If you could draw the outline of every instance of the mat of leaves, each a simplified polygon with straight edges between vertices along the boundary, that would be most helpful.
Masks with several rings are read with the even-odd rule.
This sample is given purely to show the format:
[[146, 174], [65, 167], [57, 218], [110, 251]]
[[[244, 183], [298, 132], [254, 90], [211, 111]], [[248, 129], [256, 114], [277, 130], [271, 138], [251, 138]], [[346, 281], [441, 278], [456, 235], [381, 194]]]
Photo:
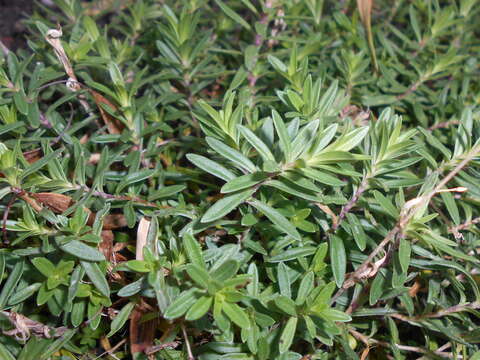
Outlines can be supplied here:
[[0, 205], [2, 216], [0, 259], [0, 358], [9, 360], [66, 359], [249, 359], [253, 360], [360, 359], [480, 359], [479, 302], [480, 145], [479, 4], [474, 0], [445, 1], [213, 0], [180, 1], [130, 0], [86, 2], [75, 0], [55, 0], [38, 3], [34, 14], [26, 21], [28, 48], [13, 51], [0, 43]]

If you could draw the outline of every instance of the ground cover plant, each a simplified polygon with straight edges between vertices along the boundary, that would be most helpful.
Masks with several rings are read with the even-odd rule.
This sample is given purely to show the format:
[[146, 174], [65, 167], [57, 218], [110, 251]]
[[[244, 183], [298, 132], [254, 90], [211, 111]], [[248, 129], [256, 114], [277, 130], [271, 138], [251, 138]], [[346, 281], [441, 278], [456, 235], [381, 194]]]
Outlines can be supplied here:
[[374, 1], [287, 0], [101, 1], [56, 0], [37, 3], [35, 12], [25, 21], [27, 46], [13, 51], [1, 43], [0, 60], [0, 202], [2, 221], [0, 257], [0, 358], [8, 360], [67, 359], [289, 359], [480, 359], [479, 309], [480, 137], [479, 29], [480, 5], [474, 0], [380, 0]]

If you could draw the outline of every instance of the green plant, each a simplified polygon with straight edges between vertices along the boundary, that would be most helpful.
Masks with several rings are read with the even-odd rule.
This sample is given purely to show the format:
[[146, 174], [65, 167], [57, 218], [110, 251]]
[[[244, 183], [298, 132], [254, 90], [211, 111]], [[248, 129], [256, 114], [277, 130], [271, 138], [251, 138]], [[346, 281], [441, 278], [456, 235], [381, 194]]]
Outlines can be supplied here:
[[200, 359], [334, 359], [479, 358], [478, 234], [480, 189], [477, 179], [480, 171], [479, 50], [476, 22], [480, 9], [475, 0], [443, 1], [377, 1], [339, 2], [319, 0], [235, 1], [228, 0], [83, 2], [75, 0], [54, 0], [55, 8], [41, 5], [27, 21], [29, 46], [14, 53], [5, 49], [0, 61], [0, 204], [3, 214], [2, 248], [0, 252], [0, 359]]

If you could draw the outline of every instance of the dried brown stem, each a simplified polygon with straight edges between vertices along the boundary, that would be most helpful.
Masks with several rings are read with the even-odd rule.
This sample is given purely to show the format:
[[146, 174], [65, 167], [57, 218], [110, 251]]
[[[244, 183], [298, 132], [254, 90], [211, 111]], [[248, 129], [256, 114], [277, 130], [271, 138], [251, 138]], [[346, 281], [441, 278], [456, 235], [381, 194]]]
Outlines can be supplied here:
[[[353, 329], [348, 329], [349, 333], [358, 340], [365, 344], [366, 346], [375, 345], [390, 348], [392, 344], [384, 341], [380, 341], [373, 338], [368, 337]], [[394, 344], [399, 350], [418, 353], [425, 354], [434, 354], [441, 357], [448, 358], [453, 358], [452, 354], [443, 352], [439, 350], [434, 351], [430, 351], [426, 349], [419, 347], [409, 346], [398, 344]]]
[[412, 93], [416, 91], [419, 85], [420, 86], [423, 82], [422, 78], [409, 87], [405, 92], [401, 94], [396, 96], [396, 100], [398, 101], [402, 100]]
[[439, 318], [456, 313], [463, 312], [463, 311], [480, 309], [480, 304], [479, 300], [474, 302], [468, 303], [460, 305], [456, 305], [436, 312], [412, 317], [401, 315], [403, 314], [390, 314], [391, 317], [404, 321], [410, 321], [417, 322], [422, 320], [435, 318]]
[[[110, 194], [100, 191], [94, 191], [91, 193], [95, 196], [102, 197], [100, 198], [107, 199], [123, 201], [131, 201], [144, 204], [145, 205], [153, 207], [159, 208], [159, 205], [156, 204], [148, 201], [136, 196], [130, 197], [132, 196], [116, 195]], [[90, 188], [84, 185], [79, 185], [74, 189], [81, 189], [87, 192], [92, 190]]]
[[8, 233], [6, 228], [7, 226], [8, 215], [10, 210], [17, 198], [17, 194], [14, 193], [7, 205], [7, 206], [3, 215], [2, 223], [3, 243], [5, 245], [9, 244], [8, 237]]
[[3, 53], [5, 56], [6, 58], [10, 52], [9, 48], [0, 40], [0, 49]]
[[470, 220], [464, 223], [457, 226], [452, 227], [448, 229], [449, 232], [454, 234], [459, 232], [459, 231], [467, 229], [473, 225], [479, 224], [480, 222], [480, 217], [476, 217], [476, 218]]
[[157, 345], [152, 346], [146, 350], [145, 351], [145, 352], [147, 355], [151, 355], [155, 353], [164, 349], [174, 349], [180, 345], [180, 342], [176, 341], [171, 341], [173, 342], [168, 342], [163, 344]]
[[7, 318], [8, 320], [14, 327], [12, 330], [4, 331], [3, 330], [3, 334], [9, 336], [14, 336], [18, 340], [27, 341], [33, 333], [34, 336], [45, 338], [60, 337], [68, 330], [66, 327], [53, 328], [46, 325], [37, 321], [31, 319], [21, 314], [11, 311], [1, 311], [1, 314]]
[[416, 214], [418, 209], [429, 203], [434, 196], [439, 192], [441, 192], [446, 185], [451, 180], [475, 157], [480, 153], [480, 145], [469, 151], [463, 160], [449, 173], [445, 176], [429, 194], [419, 196], [407, 202], [402, 210], [400, 217], [395, 226], [376, 247], [365, 260], [345, 281], [342, 286], [332, 298], [330, 302], [332, 304], [348, 289], [360, 280], [364, 280], [374, 276], [379, 269], [375, 265], [372, 269], [368, 269], [372, 264], [373, 259], [392, 241], [399, 235], [403, 235], [405, 229], [409, 222]]
[[182, 321], [181, 325], [182, 332], [185, 342], [188, 358], [188, 360], [195, 360], [195, 358], [192, 351], [191, 345], [188, 339], [188, 336], [185, 325]]
[[432, 131], [436, 129], [443, 128], [447, 128], [452, 125], [457, 125], [460, 123], [459, 120], [454, 119], [447, 121], [438, 123], [433, 125], [426, 130], [431, 131]]
[[361, 195], [367, 190], [368, 186], [368, 182], [370, 177], [367, 174], [362, 180], [360, 184], [356, 190], [354, 194], [347, 204], [343, 206], [337, 220], [332, 226], [331, 231], [335, 233], [340, 225], [340, 224], [351, 210], [357, 203], [359, 200]]

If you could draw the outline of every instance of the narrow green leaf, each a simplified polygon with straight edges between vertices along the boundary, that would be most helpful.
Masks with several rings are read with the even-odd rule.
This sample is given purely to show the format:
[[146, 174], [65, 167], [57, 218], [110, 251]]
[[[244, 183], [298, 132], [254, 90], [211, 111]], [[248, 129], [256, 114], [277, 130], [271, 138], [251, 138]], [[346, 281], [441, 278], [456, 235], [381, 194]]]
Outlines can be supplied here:
[[165, 319], [174, 319], [182, 316], [194, 305], [197, 300], [197, 289], [189, 289], [176, 298], [167, 308], [164, 315]]
[[180, 184], [182, 185], [179, 185], [165, 186], [160, 189], [155, 191], [148, 196], [148, 200], [150, 201], [154, 201], [161, 198], [166, 198], [176, 194], [182, 191], [186, 188], [186, 185]]
[[320, 123], [318, 119], [308, 123], [307, 125], [303, 127], [295, 138], [292, 142], [292, 155], [291, 160], [295, 160], [303, 155], [310, 148], [311, 144], [315, 141], [317, 134], [316, 134], [318, 127]]
[[292, 344], [296, 330], [298, 318], [296, 317], [291, 317], [287, 322], [284, 328], [280, 337], [279, 345], [279, 349], [280, 353], [283, 353], [289, 350], [289, 349]]
[[280, 294], [290, 298], [291, 296], [291, 288], [290, 279], [288, 273], [288, 267], [282, 262], [280, 262], [277, 267], [277, 273], [278, 285], [280, 290]]
[[16, 360], [15, 358], [7, 349], [1, 342], [0, 345], [0, 359], [5, 360]]
[[271, 263], [293, 260], [298, 258], [302, 258], [313, 254], [316, 252], [316, 247], [308, 246], [304, 246], [306, 247], [300, 247], [289, 249], [277, 255], [273, 256], [268, 259], [268, 262], [273, 262]]
[[401, 240], [400, 238], [399, 251], [399, 259], [402, 270], [405, 274], [407, 271], [410, 263], [411, 249], [410, 242], [403, 238]]
[[210, 277], [208, 273], [205, 269], [206, 268], [193, 264], [188, 264], [185, 269], [192, 280], [194, 280], [197, 284], [198, 285], [203, 288], [206, 289], [208, 288], [209, 280]]
[[268, 178], [268, 174], [261, 172], [255, 172], [255, 173], [243, 175], [235, 178], [224, 184], [221, 189], [221, 193], [229, 193], [234, 192], [248, 188], [249, 188], [267, 179]]
[[97, 262], [100, 261], [104, 261], [105, 259], [104, 255], [98, 250], [77, 240], [72, 240], [67, 243], [59, 247], [64, 251], [76, 257], [83, 260], [89, 261], [93, 261]]
[[297, 310], [295, 302], [290, 298], [286, 296], [282, 295], [275, 297], [274, 302], [278, 309], [285, 313], [294, 316], [298, 315], [297, 314]]
[[70, 304], [75, 297], [77, 293], [80, 283], [85, 275], [85, 271], [81, 265], [77, 265], [72, 274], [70, 278], [70, 281], [68, 291], [67, 300]]
[[268, 55], [267, 59], [274, 69], [279, 72], [283, 75], [285, 76], [288, 70], [286, 65], [280, 60], [276, 57], [272, 55]]
[[37, 270], [43, 275], [48, 278], [55, 275], [56, 269], [55, 265], [46, 258], [42, 257], [38, 257], [31, 260], [31, 261]]
[[279, 180], [269, 180], [265, 182], [265, 186], [270, 186], [280, 190], [288, 194], [290, 194], [296, 197], [314, 202], [322, 202], [323, 198], [318, 194], [313, 193], [311, 190], [308, 190], [301, 186], [299, 186], [298, 182], [291, 181], [283, 177]]
[[331, 141], [335, 135], [338, 128], [338, 124], [334, 123], [336, 124], [332, 124], [322, 131], [318, 137], [318, 139], [315, 143], [313, 147], [312, 154], [315, 155], [321, 152]]
[[77, 330], [78, 329], [71, 329], [66, 331], [63, 335], [52, 342], [44, 352], [43, 351], [39, 360], [45, 360], [49, 359], [52, 355], [66, 345], [69, 340], [76, 334]]
[[144, 285], [145, 281], [145, 277], [141, 277], [141, 278], [124, 286], [118, 291], [117, 295], [121, 297], [127, 297], [132, 296], [140, 292], [142, 289]]
[[202, 268], [206, 268], [205, 262], [200, 244], [190, 232], [186, 232], [183, 237], [183, 243], [188, 257], [191, 262], [196, 265]]
[[249, 202], [249, 203], [260, 211], [273, 223], [286, 233], [291, 236], [297, 240], [301, 240], [301, 237], [294, 225], [293, 225], [279, 212], [273, 208], [266, 204], [261, 201], [255, 199]]
[[199, 155], [193, 154], [187, 154], [186, 156], [188, 160], [198, 167], [207, 172], [213, 175], [226, 181], [229, 181], [237, 177], [235, 174], [221, 165], [205, 157]]
[[42, 284], [43, 283], [34, 283], [20, 290], [15, 292], [9, 299], [8, 301], [8, 305], [15, 305], [20, 303], [24, 301], [34, 294], [34, 293], [38, 291]]
[[100, 35], [99, 31], [95, 22], [90, 16], [85, 16], [83, 19], [83, 24], [89, 36], [92, 41], [96, 41], [97, 39]]
[[210, 273], [211, 277], [217, 280], [218, 281], [222, 282], [229, 279], [234, 276], [237, 272], [240, 265], [237, 261], [233, 260], [228, 260], [224, 262], [219, 266], [212, 271]]
[[17, 121], [17, 122], [10, 124], [0, 126], [0, 135], [2, 135], [5, 133], [11, 132], [12, 131], [25, 125], [25, 123], [21, 121]]
[[346, 254], [344, 244], [342, 239], [339, 236], [333, 235], [330, 238], [330, 259], [333, 273], [334, 277], [337, 287], [341, 287], [344, 281], [346, 270]]
[[2, 281], [5, 269], [5, 257], [4, 253], [0, 253], [0, 285]]
[[369, 126], [359, 127], [344, 135], [331, 146], [337, 151], [348, 151], [352, 149], [358, 145], [363, 139], [367, 134], [369, 130]]
[[328, 305], [335, 289], [335, 284], [334, 282], [330, 282], [324, 286], [316, 297], [313, 303], [312, 309], [314, 308], [318, 310], [319, 309], [323, 310], [324, 308], [328, 307]]
[[249, 329], [250, 327], [250, 322], [245, 312], [241, 307], [234, 303], [224, 302], [222, 306], [222, 310], [227, 316], [230, 320], [243, 329]]
[[335, 322], [346, 322], [351, 321], [351, 317], [347, 314], [341, 311], [340, 311], [333, 309], [328, 308], [323, 310], [323, 311], [319, 313], [320, 316], [328, 320]]
[[455, 225], [459, 225], [460, 223], [460, 216], [459, 211], [452, 193], [448, 192], [443, 192], [442, 191], [441, 196], [450, 215]]
[[291, 157], [291, 140], [288, 134], [287, 128], [280, 115], [274, 110], [272, 110], [272, 117], [276, 131], [279, 137], [280, 145], [284, 158], [285, 162], [288, 162]]
[[214, 221], [226, 215], [236, 208], [239, 205], [248, 199], [255, 191], [255, 189], [247, 189], [247, 190], [227, 196], [219, 200], [212, 206], [211, 206], [203, 216], [201, 220], [204, 223]]
[[267, 145], [256, 135], [252, 131], [246, 127], [241, 125], [237, 125], [237, 127], [240, 132], [251, 145], [256, 149], [263, 159], [265, 161], [275, 161], [274, 157]]
[[399, 212], [397, 208], [393, 205], [391, 201], [378, 191], [374, 190], [373, 194], [376, 200], [381, 206], [385, 211], [388, 215], [389, 214], [392, 218], [397, 219], [399, 215]]
[[211, 306], [213, 301], [213, 297], [209, 296], [203, 296], [195, 302], [193, 306], [187, 311], [185, 318], [188, 321], [192, 321], [200, 319], [203, 316], [207, 313]]
[[1, 290], [0, 295], [0, 310], [2, 310], [8, 301], [11, 294], [16, 287], [23, 273], [24, 267], [24, 261], [19, 259], [13, 268]]
[[313, 338], [317, 335], [316, 325], [315, 324], [311, 318], [310, 316], [304, 315], [303, 314], [303, 318], [305, 322], [306, 327], [310, 336]]
[[81, 261], [81, 264], [85, 271], [85, 272], [94, 285], [99, 291], [103, 296], [110, 297], [110, 289], [104, 273], [100, 269], [97, 263], [93, 263], [85, 261]]
[[63, 149], [59, 149], [46, 155], [37, 161], [36, 161], [26, 168], [21, 174], [20, 178], [23, 179], [32, 174], [35, 173], [54, 159], [59, 156]]
[[306, 168], [302, 169], [296, 170], [296, 172], [306, 177], [324, 184], [334, 186], [334, 187], [343, 186], [346, 184], [345, 182], [332, 175], [331, 175], [324, 171], [320, 171], [315, 169], [309, 168]]
[[251, 28], [249, 24], [239, 15], [223, 2], [223, 1], [219, 0], [215, 0], [215, 1], [220, 8], [221, 8], [224, 13], [234, 21], [242, 26], [248, 30], [252, 29]]
[[251, 275], [251, 280], [247, 285], [247, 290], [249, 294], [253, 296], [257, 296], [259, 292], [259, 278], [258, 269], [255, 263], [253, 262], [249, 264], [248, 270], [248, 274]]
[[308, 295], [314, 288], [314, 275], [312, 271], [308, 271], [304, 276], [299, 286], [296, 299], [295, 302], [297, 305], [303, 305]]
[[136, 272], [145, 273], [147, 273], [151, 271], [151, 269], [147, 261], [139, 260], [130, 260], [124, 263], [130, 269]]
[[133, 173], [126, 176], [124, 180], [122, 180], [121, 184], [120, 182], [117, 188], [117, 192], [121, 191], [125, 188], [135, 183], [143, 181], [151, 177], [155, 174], [157, 170], [153, 169], [148, 169], [150, 170], [144, 170]]
[[355, 215], [351, 213], [347, 213], [346, 217], [351, 228], [352, 234], [359, 249], [362, 251], [364, 250], [366, 246], [367, 236], [359, 220]]
[[379, 271], [372, 282], [369, 295], [369, 303], [371, 306], [375, 305], [385, 291], [385, 287], [386, 281], [385, 277], [381, 271]]
[[256, 171], [256, 166], [244, 155], [238, 151], [234, 149], [211, 137], [207, 137], [206, 140], [209, 146], [222, 156], [233, 163], [237, 167], [240, 169], [244, 169], [248, 172], [252, 173]]
[[136, 304], [135, 302], [130, 302], [125, 305], [115, 317], [111, 323], [111, 329], [109, 333], [108, 332], [107, 337], [111, 337], [112, 336], [116, 333], [124, 326]]

